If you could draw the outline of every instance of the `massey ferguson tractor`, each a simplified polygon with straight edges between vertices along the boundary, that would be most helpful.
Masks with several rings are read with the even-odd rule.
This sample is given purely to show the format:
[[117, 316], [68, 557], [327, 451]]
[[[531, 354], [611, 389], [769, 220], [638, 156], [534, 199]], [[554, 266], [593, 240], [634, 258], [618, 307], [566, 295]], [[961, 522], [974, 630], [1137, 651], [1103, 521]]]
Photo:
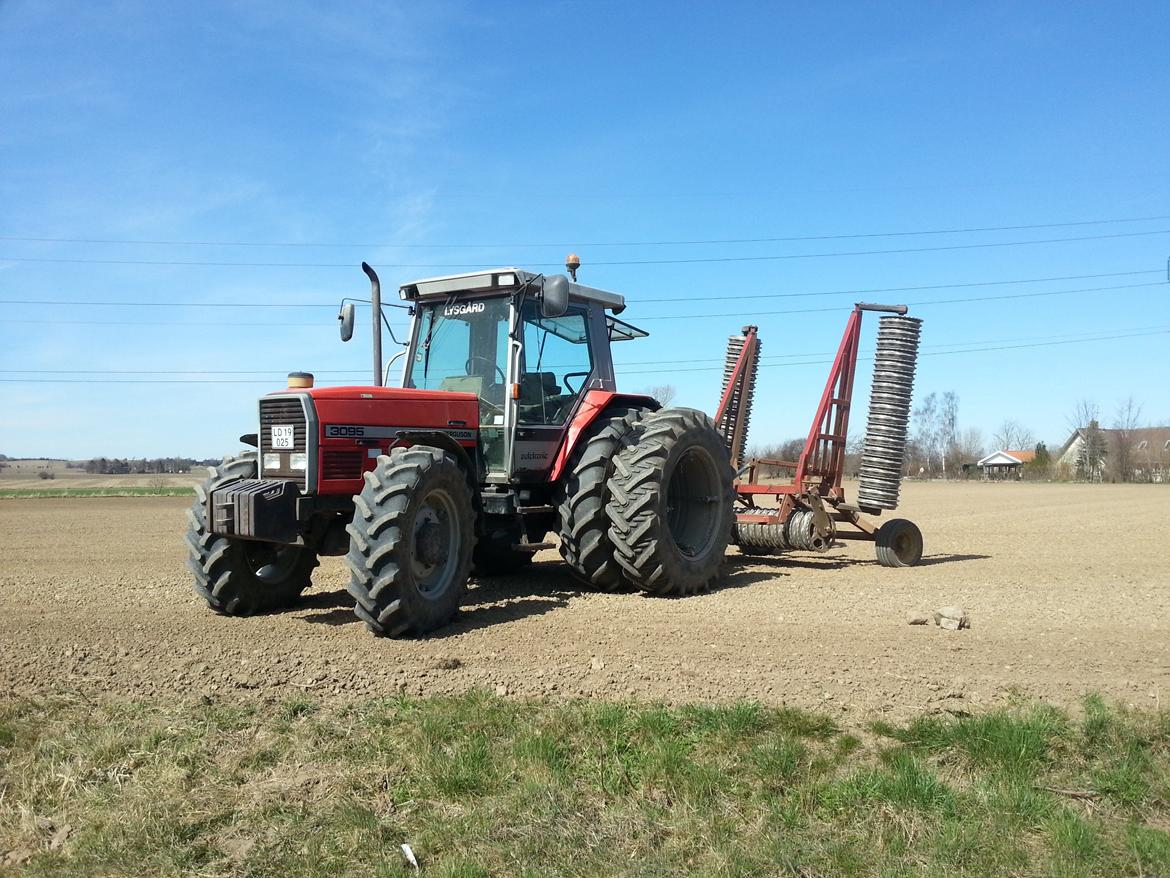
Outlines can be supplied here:
[[[459, 608], [470, 577], [518, 572], [539, 550], [557, 545], [570, 570], [587, 587], [609, 590], [633, 586], [657, 595], [687, 595], [710, 588], [721, 574], [729, 541], [748, 554], [827, 550], [839, 538], [875, 539], [880, 564], [905, 567], [921, 558], [922, 537], [912, 523], [895, 519], [878, 528], [863, 516], [896, 506], [920, 325], [899, 306], [856, 305], [803, 453], [797, 462], [742, 460], [761, 346], [753, 326], [730, 340], [722, 399], [714, 418], [690, 408], [663, 408], [652, 397], [618, 392], [610, 345], [648, 334], [617, 318], [626, 305], [622, 296], [576, 283], [576, 257], [566, 263], [574, 279], [507, 268], [416, 281], [398, 291], [412, 318], [400, 387], [383, 387], [380, 283], [369, 265], [374, 333], [373, 385], [315, 388], [310, 373], [290, 373], [289, 386], [259, 400], [259, 431], [240, 438], [256, 449], [225, 460], [196, 491], [187, 537], [196, 590], [217, 613], [245, 616], [291, 606], [306, 587], [321, 555], [345, 555], [356, 613], [376, 635], [421, 634], [448, 623]], [[896, 312], [882, 319], [858, 505], [846, 504], [841, 479], [862, 311]], [[355, 308], [348, 302], [339, 316], [343, 341], [352, 337]]]

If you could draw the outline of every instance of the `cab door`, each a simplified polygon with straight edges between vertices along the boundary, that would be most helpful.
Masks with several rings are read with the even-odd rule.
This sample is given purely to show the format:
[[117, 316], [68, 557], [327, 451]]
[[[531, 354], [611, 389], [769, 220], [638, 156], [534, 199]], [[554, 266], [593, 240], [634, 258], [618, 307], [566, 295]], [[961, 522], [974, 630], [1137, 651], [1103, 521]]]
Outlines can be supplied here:
[[516, 401], [516, 440], [513, 445], [512, 474], [517, 481], [536, 481], [541, 479], [551, 466], [566, 426], [593, 374], [595, 365], [591, 356], [589, 314], [586, 307], [573, 306], [560, 318], [541, 317], [538, 301], [525, 301], [521, 311], [522, 351]]

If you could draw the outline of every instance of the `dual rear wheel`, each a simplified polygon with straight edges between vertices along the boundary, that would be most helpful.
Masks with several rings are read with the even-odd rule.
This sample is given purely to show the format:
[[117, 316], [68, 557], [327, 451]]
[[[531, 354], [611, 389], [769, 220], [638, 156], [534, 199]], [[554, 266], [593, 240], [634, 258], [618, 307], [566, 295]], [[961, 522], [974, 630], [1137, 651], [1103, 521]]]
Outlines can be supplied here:
[[615, 456], [606, 511], [609, 522], [608, 536], [613, 549], [613, 558], [629, 581], [646, 592], [659, 595], [687, 595], [710, 588], [720, 577], [733, 524], [734, 474], [726, 446], [709, 416], [696, 410], [681, 408], [658, 411], [643, 418], [637, 437]]

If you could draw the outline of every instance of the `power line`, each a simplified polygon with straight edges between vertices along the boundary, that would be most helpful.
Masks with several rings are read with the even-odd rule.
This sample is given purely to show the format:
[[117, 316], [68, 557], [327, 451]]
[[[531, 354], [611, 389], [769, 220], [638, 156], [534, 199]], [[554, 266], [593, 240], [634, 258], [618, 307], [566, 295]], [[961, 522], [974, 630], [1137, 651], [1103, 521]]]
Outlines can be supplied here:
[[[661, 302], [670, 303], [686, 301], [709, 301], [714, 298], [721, 300], [817, 297], [844, 295], [850, 296], [894, 292], [907, 292], [937, 289], [951, 289], [1075, 280], [1165, 274], [1164, 269], [998, 280], [865, 289], [850, 289], [819, 291], [734, 294], [700, 294], [693, 296], [675, 296], [651, 298], [638, 297], [632, 304], [643, 304]], [[226, 302], [194, 302], [177, 299], [144, 301], [117, 300], [103, 301], [75, 300], [0, 299], [0, 304], [27, 305], [124, 307], [255, 308], [335, 308], [333, 303]]]
[[[150, 369], [128, 370], [102, 370], [80, 367], [70, 369], [0, 369], [0, 374], [74, 374], [82, 371], [87, 374], [108, 375], [178, 375], [192, 376], [197, 375], [258, 375], [283, 377], [288, 371], [281, 369], [251, 370], [170, 370]], [[311, 373], [315, 376], [324, 375], [367, 375], [370, 370], [329, 370], [313, 369]]]
[[[108, 321], [19, 319], [1, 321], [3, 323], [49, 325], [168, 326], [212, 326], [221, 328], [262, 326], [269, 327], [324, 327], [325, 323], [277, 323], [266, 321], [259, 323], [208, 322], [190, 321], [138, 321], [130, 322]], [[926, 300], [903, 303], [915, 307], [1061, 296], [1092, 292], [1112, 291], [1167, 286], [1166, 282], [1156, 282], [1098, 287], [989, 296]], [[638, 323], [657, 320], [678, 320], [724, 318], [749, 318], [780, 315], [839, 312], [843, 309], [839, 305], [819, 308], [789, 309], [766, 311], [728, 311], [702, 314], [670, 315], [648, 315], [635, 318]], [[405, 325], [394, 325], [405, 330]]]
[[170, 240], [28, 236], [14, 236], [0, 235], [0, 241], [31, 243], [55, 243], [148, 246], [197, 246], [343, 249], [348, 248], [478, 249], [563, 248], [660, 246], [685, 246], [772, 243], [902, 237], [1018, 231], [1160, 221], [1170, 219], [1170, 215], [980, 227], [963, 227], [921, 230], [768, 237], [677, 240], [603, 241], [568, 243], [536, 243], [516, 244], [494, 243], [420, 243], [398, 242], [367, 243], [339, 242], [335, 243], [317, 242], [210, 240]]
[[[920, 307], [949, 304], [1021, 299], [1068, 295], [1089, 292], [1110, 291], [1165, 286], [1166, 282], [1147, 283], [1099, 287], [990, 296], [927, 300], [902, 303], [911, 306]], [[680, 315], [651, 315], [634, 318], [639, 322], [656, 320], [699, 319], [726, 317], [750, 317], [792, 314], [821, 313], [840, 311], [840, 307], [829, 307], [820, 308], [741, 312], [726, 312]]]
[[812, 297], [842, 295], [864, 295], [893, 292], [910, 292], [937, 289], [951, 289], [1047, 282], [1146, 275], [1163, 275], [1168, 273], [1163, 269], [1077, 275], [1073, 275], [988, 281], [923, 285], [915, 286], [809, 292], [792, 292], [770, 293], [701, 295], [692, 297], [637, 298], [636, 305], [645, 302], [669, 302], [718, 299], [723, 300]]
[[[1128, 238], [1166, 234], [1170, 234], [1170, 228], [1149, 231], [1015, 241], [946, 245], [929, 247], [771, 255], [679, 258], [663, 259], [591, 261], [591, 266], [613, 266], [756, 262], [819, 258], [830, 258], [952, 251]], [[0, 256], [0, 262], [67, 264], [145, 265], [180, 267], [234, 267], [355, 269], [352, 263], [265, 262], [176, 260], [103, 259]], [[383, 269], [421, 268], [428, 269], [481, 269], [483, 263], [382, 263], [379, 267]], [[529, 262], [531, 266], [541, 268], [559, 268], [561, 263]]]
[[[1110, 334], [1081, 338], [1014, 344], [969, 346], [961, 350], [921, 352], [919, 356], [936, 356], [1034, 348], [1170, 334], [1170, 329], [1158, 329], [1139, 332]], [[256, 379], [227, 379], [221, 378], [205, 380], [170, 379], [110, 379], [0, 378], [0, 383], [38, 384], [43, 383], [66, 384], [190, 384], [194, 385], [215, 384], [270, 384], [273, 382]], [[830, 364], [833, 359], [824, 359], [797, 362], [761, 364], [760, 369]], [[670, 373], [683, 372], [714, 371], [724, 369], [723, 364], [676, 369], [671, 369]], [[629, 370], [622, 373], [627, 375], [642, 374], [662, 374], [660, 370]], [[859, 357], [859, 361], [868, 360], [872, 357]]]
[[[972, 353], [979, 353], [1053, 346], [1170, 334], [1170, 328], [1133, 333], [1097, 336], [1096, 337], [1053, 341], [979, 347], [971, 347], [961, 350], [920, 352], [920, 356], [939, 356]], [[832, 364], [833, 359], [821, 359], [796, 362], [762, 364], [757, 368], [764, 369]], [[718, 365], [681, 368], [672, 368], [669, 373], [684, 372], [715, 371], [724, 369], [725, 365]], [[623, 375], [648, 374], [662, 374], [660, 370], [624, 370]], [[869, 360], [873, 357], [858, 357], [859, 361]]]
[[[180, 376], [221, 375], [237, 376], [256, 375], [284, 377], [286, 369], [234, 370], [167, 370], [154, 368], [142, 369], [95, 369], [90, 367], [78, 366], [70, 369], [0, 369], [0, 374], [43, 375], [61, 374], [72, 375], [79, 372], [92, 375], [176, 375]], [[944, 349], [1038, 341], [1063, 340], [1095, 340], [1101, 332], [1142, 334], [1152, 332], [1170, 331], [1170, 326], [1144, 326], [1051, 335], [1018, 337], [926, 345], [921, 347], [922, 352]], [[616, 367], [709, 363], [724, 363], [722, 358], [707, 358], [700, 360], [688, 359], [615, 362]], [[760, 361], [834, 356], [834, 350], [786, 354], [762, 355]], [[328, 375], [365, 375], [369, 370], [353, 369], [333, 369], [313, 368], [312, 372], [315, 376]], [[939, 353], [954, 353], [949, 350], [940, 350]], [[873, 351], [862, 351], [867, 355]]]
[[3, 319], [0, 324], [73, 325], [129, 327], [138, 326], [189, 326], [229, 328], [235, 327], [253, 328], [259, 325], [266, 327], [312, 327], [321, 328], [328, 325], [320, 322], [312, 323], [263, 322], [259, 323], [247, 323], [223, 321], [102, 321], [43, 319]]
[[[986, 339], [978, 341], [944, 343], [920, 346], [922, 352], [976, 345], [991, 345], [1007, 343], [1069, 339], [1075, 340], [1095, 337], [1101, 332], [1111, 332], [1116, 333], [1170, 330], [1170, 326], [1142, 326], [1050, 335], [1017, 337], [1002, 339]], [[615, 367], [655, 365], [692, 364], [703, 362], [724, 364], [724, 358], [703, 360], [687, 359], [626, 361], [621, 363], [615, 363]], [[765, 355], [759, 357], [760, 361], [798, 359], [812, 357], [833, 357], [837, 351], [825, 351], [807, 352]], [[871, 349], [860, 353], [871, 354]]]

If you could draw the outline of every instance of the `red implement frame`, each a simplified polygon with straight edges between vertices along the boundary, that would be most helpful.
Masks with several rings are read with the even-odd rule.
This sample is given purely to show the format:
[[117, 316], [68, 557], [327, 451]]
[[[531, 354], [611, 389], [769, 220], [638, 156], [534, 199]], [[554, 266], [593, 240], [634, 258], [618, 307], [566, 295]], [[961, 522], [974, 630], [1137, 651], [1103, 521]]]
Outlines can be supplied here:
[[[826, 515], [837, 521], [848, 521], [860, 530], [860, 534], [836, 534], [842, 538], [872, 538], [875, 526], [858, 515], [862, 510], [845, 504], [842, 478], [863, 310], [906, 314], [907, 307], [858, 303], [849, 318], [815, 416], [799, 459], [795, 462], [753, 458], [740, 470], [735, 486], [738, 504], [737, 521], [744, 524], [783, 524], [797, 507], [808, 507], [822, 511], [826, 502], [833, 508]], [[743, 370], [752, 368], [752, 353], [758, 343], [755, 327], [746, 327], [744, 346], [717, 411], [716, 422], [721, 422], [731, 398], [731, 392]], [[785, 484], [763, 484], [758, 481], [764, 469], [792, 471], [792, 482]], [[778, 497], [779, 506], [758, 506], [755, 499], [761, 495]]]

